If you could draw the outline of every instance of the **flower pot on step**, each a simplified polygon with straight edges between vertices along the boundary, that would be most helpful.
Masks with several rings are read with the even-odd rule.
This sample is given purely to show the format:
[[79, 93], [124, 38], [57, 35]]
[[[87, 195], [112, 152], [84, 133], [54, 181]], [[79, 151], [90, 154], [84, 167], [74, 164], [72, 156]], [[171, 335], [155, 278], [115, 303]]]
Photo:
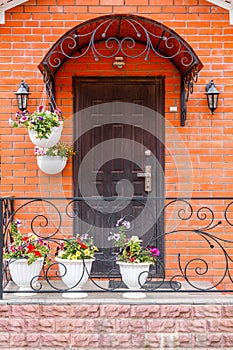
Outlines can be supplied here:
[[68, 288], [71, 292], [64, 292], [62, 297], [71, 298], [83, 298], [87, 296], [87, 292], [82, 292], [82, 288], [84, 287], [87, 282], [90, 275], [91, 270], [94, 259], [84, 259], [76, 260], [62, 259], [57, 257], [55, 259], [58, 263], [60, 274], [63, 282]]
[[147, 297], [145, 293], [140, 291], [145, 283], [148, 276], [149, 270], [151, 263], [144, 262], [142, 263], [131, 263], [118, 261], [117, 264], [119, 265], [122, 278], [122, 279], [125, 284], [132, 292], [127, 292], [123, 294], [123, 297], [128, 298], [143, 298]]
[[39, 258], [33, 262], [29, 265], [28, 264], [28, 260], [26, 259], [8, 259], [9, 269], [11, 277], [13, 281], [19, 288], [19, 292], [33, 291], [33, 293], [21, 293], [18, 295], [23, 296], [27, 296], [34, 295], [35, 293], [32, 287], [35, 286], [39, 276], [41, 270], [43, 266], [44, 259], [43, 258]]

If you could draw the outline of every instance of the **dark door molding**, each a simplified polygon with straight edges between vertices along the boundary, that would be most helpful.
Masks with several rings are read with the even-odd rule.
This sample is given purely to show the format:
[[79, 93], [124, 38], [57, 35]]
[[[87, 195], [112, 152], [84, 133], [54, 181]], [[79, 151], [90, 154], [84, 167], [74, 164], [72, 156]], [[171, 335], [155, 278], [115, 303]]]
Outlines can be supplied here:
[[[120, 196], [125, 197], [135, 196], [143, 201], [131, 201], [124, 210], [117, 212], [118, 220], [120, 215], [138, 216], [142, 215], [145, 206], [143, 202], [150, 198], [144, 188], [144, 178], [137, 177], [137, 173], [143, 172], [147, 161], [144, 153], [145, 149], [150, 149], [156, 162], [152, 163], [153, 179], [152, 185], [155, 197], [164, 197], [164, 136], [165, 132], [164, 109], [164, 77], [159, 77], [101, 78], [97, 77], [73, 78], [74, 104], [74, 145], [78, 151], [73, 163], [73, 181], [74, 197], [88, 198], [100, 196], [104, 200], [118, 196], [120, 191]], [[106, 230], [100, 230], [108, 225], [109, 216], [100, 214], [97, 207], [84, 201], [77, 208], [78, 215], [82, 222], [82, 228], [86, 232], [87, 226], [91, 232], [93, 221], [95, 226], [94, 235], [100, 229], [99, 236], [106, 242]], [[160, 201], [154, 201], [151, 207], [147, 206], [147, 210], [153, 214], [151, 220], [158, 215], [149, 230], [145, 230], [144, 238], [147, 243], [153, 238], [161, 252], [163, 258], [164, 246], [163, 236], [164, 220], [161, 210], [164, 204]], [[129, 187], [121, 185], [121, 181], [127, 179], [133, 186], [133, 193], [128, 193]], [[143, 231], [144, 222], [140, 222], [139, 233]], [[155, 241], [157, 236], [161, 237], [160, 242]], [[107, 148], [100, 148], [108, 142]], [[104, 254], [108, 254], [107, 249]]]

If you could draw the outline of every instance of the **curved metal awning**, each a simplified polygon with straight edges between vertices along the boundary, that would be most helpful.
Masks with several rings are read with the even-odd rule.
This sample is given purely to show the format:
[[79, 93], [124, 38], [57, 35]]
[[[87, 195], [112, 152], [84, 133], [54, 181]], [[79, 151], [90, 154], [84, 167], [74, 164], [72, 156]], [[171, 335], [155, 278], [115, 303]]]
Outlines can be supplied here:
[[[62, 36], [53, 46], [41, 62], [39, 68], [42, 72], [47, 68], [52, 74], [56, 74], [56, 72], [67, 59], [78, 59], [84, 56], [90, 49], [93, 54], [93, 58], [97, 61], [100, 56], [110, 58], [120, 54], [134, 58], [130, 51], [134, 46], [135, 43], [141, 43], [146, 47], [136, 57], [143, 56], [145, 60], [148, 59], [149, 54], [153, 52], [160, 56], [171, 60], [183, 77], [195, 68], [198, 72], [202, 68], [202, 64], [200, 60], [188, 43], [174, 31], [158, 22], [143, 17], [132, 15], [108, 15], [93, 19], [78, 25]], [[105, 43], [105, 50], [108, 49], [105, 55], [97, 50], [95, 44], [101, 41]], [[116, 44], [114, 48], [110, 45], [114, 42]]]
[[[134, 58], [142, 57], [143, 60], [148, 60], [150, 54], [154, 53], [159, 56], [170, 60], [181, 74], [182, 96], [181, 100], [182, 108], [181, 114], [183, 113], [181, 124], [184, 125], [186, 110], [184, 101], [188, 99], [189, 93], [192, 93], [193, 85], [196, 81], [199, 72], [203, 66], [199, 58], [189, 44], [173, 30], [158, 22], [141, 16], [124, 15], [112, 15], [102, 16], [85, 22], [76, 26], [62, 36], [53, 46], [46, 55], [38, 67], [44, 76], [44, 80], [47, 86], [47, 91], [51, 96], [51, 81], [64, 62], [69, 59], [74, 60], [78, 60], [91, 52], [93, 55], [93, 60], [98, 61], [100, 57], [107, 58], [112, 58], [118, 55]], [[142, 48], [138, 50], [136, 55], [134, 48], [137, 43], [142, 44]], [[105, 48], [101, 50], [96, 44], [102, 42]]]

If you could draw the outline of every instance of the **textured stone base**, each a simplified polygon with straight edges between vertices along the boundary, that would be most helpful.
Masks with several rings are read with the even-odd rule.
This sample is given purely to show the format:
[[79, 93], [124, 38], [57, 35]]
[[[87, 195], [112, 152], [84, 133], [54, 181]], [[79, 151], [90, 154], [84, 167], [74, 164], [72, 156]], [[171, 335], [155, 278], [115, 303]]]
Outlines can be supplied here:
[[60, 305], [33, 304], [23, 305], [16, 305], [2, 304], [0, 308], [0, 349], [20, 350], [25, 349], [38, 350], [42, 349], [53, 350], [74, 349], [72, 350], [93, 349], [105, 350], [110, 349], [126, 350], [139, 349], [200, 349], [232, 349], [233, 339], [233, 305], [128, 305], [92, 305], [64, 303]]

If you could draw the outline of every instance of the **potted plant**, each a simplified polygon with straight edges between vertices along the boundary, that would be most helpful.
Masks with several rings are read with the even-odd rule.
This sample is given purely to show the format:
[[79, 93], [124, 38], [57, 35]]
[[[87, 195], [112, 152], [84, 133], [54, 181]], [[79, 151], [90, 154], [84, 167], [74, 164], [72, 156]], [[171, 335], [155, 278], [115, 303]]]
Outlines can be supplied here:
[[23, 127], [27, 129], [29, 134], [29, 137], [32, 143], [40, 147], [51, 147], [55, 145], [59, 141], [63, 127], [63, 120], [62, 113], [60, 109], [55, 109], [54, 112], [47, 110], [45, 105], [38, 106], [36, 111], [31, 114], [26, 110], [19, 112], [15, 113], [15, 121], [11, 117], [9, 120], [9, 125], [15, 128]]
[[[3, 257], [7, 262], [12, 279], [15, 284], [19, 286], [19, 291], [25, 291], [32, 290], [37, 281], [41, 270], [45, 262], [49, 263], [48, 255], [50, 251], [49, 243], [31, 232], [27, 235], [22, 235], [19, 229], [21, 225], [21, 220], [15, 220], [11, 225], [10, 229], [12, 242], [4, 248]], [[29, 295], [28, 293], [25, 295]]]
[[[117, 256], [117, 263], [119, 266], [123, 281], [130, 290], [140, 290], [145, 283], [148, 276], [149, 270], [150, 265], [155, 265], [157, 258], [160, 254], [159, 250], [155, 246], [151, 246], [142, 247], [142, 240], [137, 236], [133, 236], [127, 239], [125, 231], [130, 228], [130, 223], [123, 218], [120, 218], [117, 222], [116, 226], [120, 229], [118, 233], [110, 233], [109, 240], [113, 239], [115, 242], [115, 246], [119, 248], [119, 252]], [[131, 292], [129, 293], [124, 293], [122, 297], [129, 298], [144, 298], [146, 295], [142, 292]]]
[[76, 153], [73, 148], [73, 146], [61, 142], [50, 148], [41, 148], [37, 146], [34, 148], [34, 152], [37, 157], [37, 162], [38, 166], [44, 173], [49, 174], [56, 174], [62, 171], [65, 167], [67, 163], [67, 159]]
[[87, 292], [81, 292], [83, 287], [86, 283], [90, 275], [91, 270], [94, 259], [94, 254], [99, 250], [93, 243], [92, 238], [89, 238], [87, 233], [82, 235], [62, 240], [58, 247], [55, 260], [58, 262], [59, 268], [60, 273], [62, 280], [66, 286], [74, 292], [64, 292], [62, 297], [75, 298], [82, 298], [87, 296]]

